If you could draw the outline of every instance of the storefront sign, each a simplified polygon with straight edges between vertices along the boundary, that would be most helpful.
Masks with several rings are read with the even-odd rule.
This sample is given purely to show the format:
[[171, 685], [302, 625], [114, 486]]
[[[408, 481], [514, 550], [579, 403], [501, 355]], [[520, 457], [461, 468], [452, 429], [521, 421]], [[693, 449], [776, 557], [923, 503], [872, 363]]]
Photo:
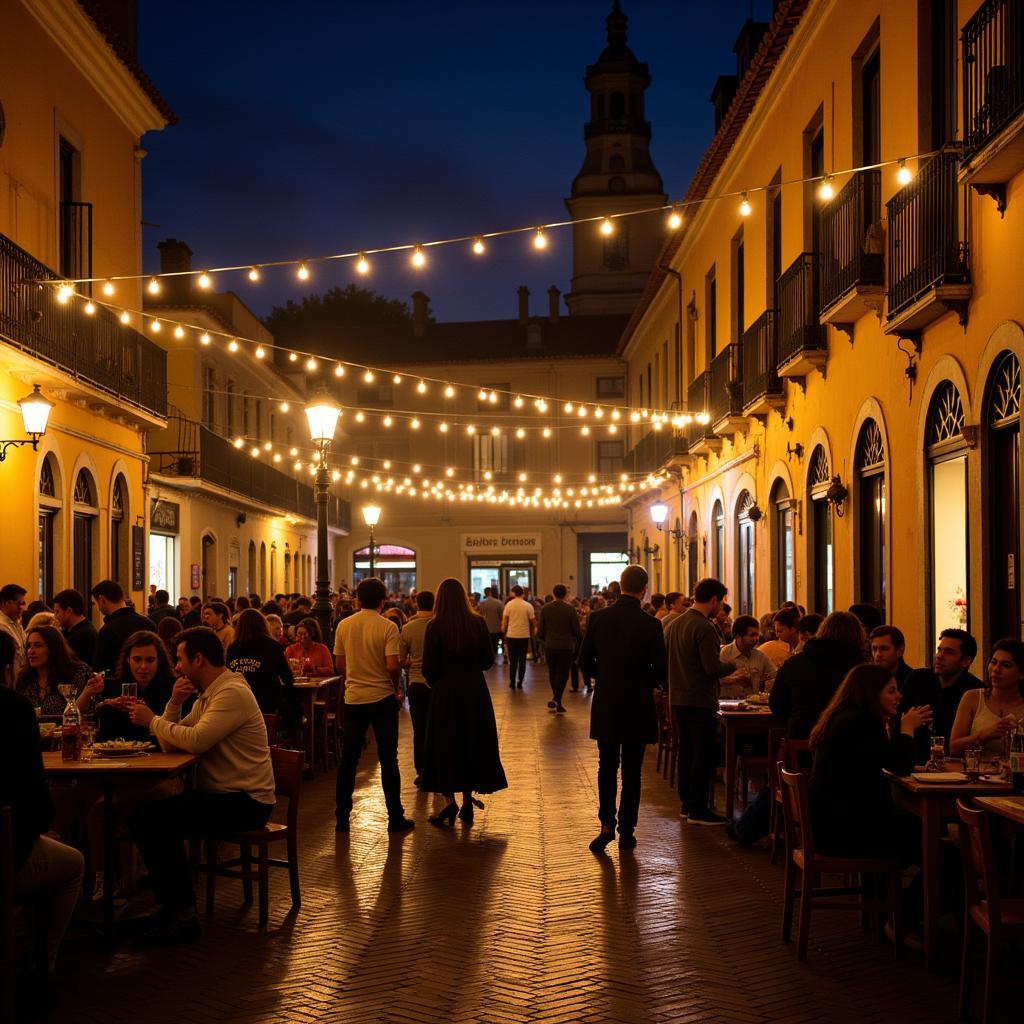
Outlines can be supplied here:
[[151, 502], [150, 523], [152, 531], [161, 534], [171, 534], [175, 535], [179, 533], [180, 515], [180, 504], [162, 499], [153, 499]]
[[541, 534], [524, 532], [523, 533], [467, 534], [462, 535], [462, 548], [464, 552], [475, 554], [484, 554], [514, 552], [539, 552], [541, 548]]
[[145, 531], [143, 526], [132, 526], [131, 530], [132, 550], [132, 591], [142, 591], [146, 588], [145, 573]]

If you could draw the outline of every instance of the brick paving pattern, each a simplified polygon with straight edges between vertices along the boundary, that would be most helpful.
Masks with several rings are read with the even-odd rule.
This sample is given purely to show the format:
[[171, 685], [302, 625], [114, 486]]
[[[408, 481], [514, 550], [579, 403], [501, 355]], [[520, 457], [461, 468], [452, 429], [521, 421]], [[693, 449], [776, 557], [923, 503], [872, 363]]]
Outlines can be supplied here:
[[197, 944], [160, 951], [134, 951], [128, 942], [105, 951], [80, 928], [70, 934], [63, 959], [57, 1016], [113, 1024], [205, 1022], [346, 1022], [512, 1024], [516, 1022], [658, 1024], [672, 1022], [935, 1022], [956, 1020], [956, 972], [929, 978], [917, 960], [895, 965], [890, 950], [861, 929], [855, 914], [816, 914], [808, 964], [780, 942], [781, 868], [770, 866], [764, 849], [736, 849], [719, 830], [681, 824], [675, 795], [655, 771], [653, 747], [647, 757], [637, 850], [595, 857], [586, 848], [596, 829], [596, 753], [588, 735], [589, 699], [567, 693], [568, 715], [556, 716], [547, 710], [546, 672], [530, 668], [525, 691], [511, 692], [498, 669], [489, 673], [510, 789], [487, 799], [473, 826], [441, 831], [426, 823], [431, 799], [413, 790], [409, 715], [402, 719], [401, 759], [407, 812], [418, 822], [414, 833], [388, 837], [372, 749], [364, 754], [349, 836], [333, 832], [333, 771], [304, 785], [301, 819], [302, 909], [291, 915], [285, 873], [273, 872], [269, 928], [258, 929], [256, 908], [243, 906], [240, 883], [219, 879], [217, 906]]

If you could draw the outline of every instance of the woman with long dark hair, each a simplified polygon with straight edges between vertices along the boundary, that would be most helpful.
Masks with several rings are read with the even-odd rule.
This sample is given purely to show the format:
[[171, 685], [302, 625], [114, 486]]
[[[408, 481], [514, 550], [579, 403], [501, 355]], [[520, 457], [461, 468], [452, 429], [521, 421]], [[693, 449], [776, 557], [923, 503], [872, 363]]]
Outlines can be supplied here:
[[266, 616], [254, 608], [242, 610], [236, 621], [234, 642], [227, 649], [225, 663], [230, 671], [240, 673], [247, 681], [263, 714], [282, 714], [290, 721], [295, 717], [286, 690], [294, 686], [294, 677], [281, 646], [270, 634]]
[[975, 746], [982, 747], [984, 755], [990, 757], [1004, 757], [1005, 739], [1015, 728], [1018, 721], [1024, 717], [1024, 643], [1014, 639], [1003, 639], [994, 643], [987, 668], [987, 679], [984, 689], [969, 690], [961, 699], [949, 739], [950, 755], [958, 755]]
[[328, 647], [323, 643], [319, 623], [311, 617], [305, 617], [295, 627], [296, 641], [285, 650], [285, 656], [290, 666], [293, 661], [298, 663], [301, 675], [308, 678], [325, 678], [335, 675], [334, 659]]
[[[500, 759], [494, 711], [483, 672], [493, 665], [494, 657], [485, 620], [470, 608], [465, 589], [457, 579], [448, 578], [436, 590], [434, 617], [425, 632], [422, 672], [431, 688], [431, 701], [424, 748], [420, 789], [444, 795], [445, 807], [429, 821], [437, 826], [453, 825], [457, 814], [467, 825], [473, 821], [474, 805], [473, 793], [491, 793], [508, 787]], [[455, 801], [455, 793], [463, 793], [462, 809]]]
[[97, 685], [89, 681], [90, 668], [76, 659], [60, 631], [52, 626], [39, 626], [28, 631], [25, 640], [26, 665], [17, 678], [15, 688], [33, 704], [42, 716], [60, 716], [68, 704], [57, 687], [66, 684], [75, 686], [79, 711], [87, 711], [93, 697], [99, 695], [103, 688], [102, 679]]
[[[139, 630], [128, 637], [119, 656], [114, 675], [106, 684], [107, 699], [99, 706], [97, 740], [122, 739], [148, 741], [152, 738], [148, 728], [132, 724], [127, 712], [131, 700], [120, 697], [122, 684], [136, 683], [138, 697], [156, 714], [162, 714], [170, 698], [174, 680], [170, 657], [162, 640], [154, 631]], [[93, 676], [94, 680], [102, 680], [101, 676]]]

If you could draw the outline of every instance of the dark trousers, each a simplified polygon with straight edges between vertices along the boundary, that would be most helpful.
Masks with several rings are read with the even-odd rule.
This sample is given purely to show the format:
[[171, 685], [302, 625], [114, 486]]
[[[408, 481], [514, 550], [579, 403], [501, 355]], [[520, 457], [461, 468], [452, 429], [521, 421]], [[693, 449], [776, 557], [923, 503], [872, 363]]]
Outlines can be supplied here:
[[[598, 776], [599, 806], [599, 818], [604, 828], [614, 830], [617, 820], [620, 834], [631, 834], [635, 829], [638, 817], [641, 787], [641, 769], [646, 748], [646, 744], [623, 744], [598, 742], [599, 759]], [[617, 815], [616, 802], [620, 765], [621, 769], [621, 792]]]
[[381, 782], [389, 819], [404, 819], [404, 810], [400, 795], [401, 782], [397, 756], [399, 701], [390, 696], [376, 702], [361, 704], [344, 704], [342, 714], [342, 743], [341, 758], [336, 781], [336, 818], [347, 821], [351, 811], [357, 770], [368, 728], [373, 729], [381, 771]]
[[147, 867], [156, 900], [163, 907], [186, 909], [195, 905], [191, 868], [184, 847], [184, 840], [191, 836], [224, 835], [261, 828], [268, 821], [273, 805], [258, 802], [244, 792], [223, 793], [192, 790], [143, 806], [133, 813], [130, 819], [131, 834]]
[[717, 743], [716, 712], [711, 709], [686, 706], [674, 706], [679, 736], [679, 794], [684, 813], [700, 817], [709, 813], [709, 794], [717, 757]]
[[573, 661], [573, 650], [560, 650], [548, 648], [546, 655], [548, 668], [549, 680], [554, 700], [560, 705], [568, 680], [570, 671]]
[[413, 732], [413, 750], [414, 764], [417, 775], [421, 774], [423, 770], [422, 758], [429, 711], [431, 691], [429, 686], [425, 683], [413, 682], [408, 686], [408, 695], [410, 714]]
[[506, 637], [504, 642], [507, 650], [510, 683], [522, 683], [525, 674], [528, 646], [530, 642], [530, 638], [512, 638]]

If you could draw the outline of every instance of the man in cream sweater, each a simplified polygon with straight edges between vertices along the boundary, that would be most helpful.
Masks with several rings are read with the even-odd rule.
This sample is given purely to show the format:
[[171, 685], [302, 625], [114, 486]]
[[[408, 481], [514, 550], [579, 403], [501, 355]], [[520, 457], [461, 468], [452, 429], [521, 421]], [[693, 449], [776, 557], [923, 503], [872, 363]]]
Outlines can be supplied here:
[[[131, 833], [147, 866], [160, 910], [137, 936], [139, 944], [155, 946], [195, 940], [199, 935], [191, 873], [183, 841], [189, 836], [259, 829], [266, 823], [275, 802], [275, 784], [264, 718], [244, 677], [225, 668], [223, 644], [212, 629], [196, 626], [176, 636], [176, 681], [163, 715], [157, 716], [141, 701], [132, 702], [130, 712], [133, 723], [147, 726], [165, 752], [181, 751], [200, 755], [194, 789], [140, 808], [131, 818]], [[191, 711], [182, 719], [182, 704], [192, 695], [198, 695]]]

